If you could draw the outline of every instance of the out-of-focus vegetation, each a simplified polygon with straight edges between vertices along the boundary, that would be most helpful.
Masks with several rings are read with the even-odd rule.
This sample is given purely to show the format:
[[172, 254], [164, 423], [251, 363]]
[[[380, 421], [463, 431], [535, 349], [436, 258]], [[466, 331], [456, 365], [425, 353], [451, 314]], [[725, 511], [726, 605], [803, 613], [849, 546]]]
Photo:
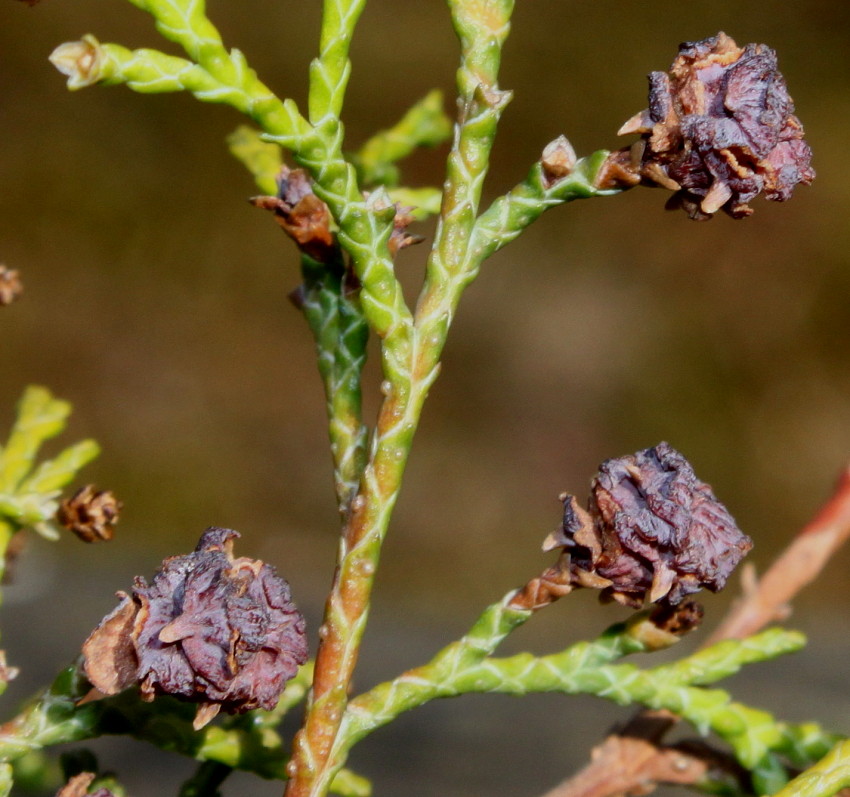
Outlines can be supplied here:
[[[483, 605], [540, 569], [539, 543], [558, 521], [560, 490], [582, 492], [600, 460], [667, 440], [686, 454], [757, 544], [751, 559], [763, 565], [827, 494], [836, 473], [850, 457], [850, 197], [844, 138], [850, 122], [846, 44], [850, 36], [850, 5], [837, 0], [690, 3], [534, 0], [518, 6], [500, 81], [516, 95], [503, 120], [487, 185], [491, 197], [516, 183], [549, 140], [564, 132], [580, 154], [617, 145], [616, 128], [645, 104], [647, 72], [668, 67], [679, 41], [726, 31], [741, 44], [759, 40], [775, 48], [815, 155], [818, 180], [785, 205], [757, 201], [752, 219], [699, 224], [662, 210], [665, 192], [646, 189], [555, 210], [491, 262], [465, 298], [416, 445], [388, 546], [363, 660], [379, 668], [402, 616], [460, 631]], [[252, 180], [227, 153], [223, 138], [242, 121], [230, 111], [181, 96], [139, 97], [122, 88], [94, 88], [72, 95], [45, 59], [55, 45], [86, 32], [131, 46], [161, 45], [147, 16], [123, 2], [45, 0], [35, 7], [4, 0], [0, 14], [0, 261], [21, 272], [27, 294], [0, 314], [0, 417], [11, 424], [13, 404], [26, 383], [43, 384], [74, 403], [73, 434], [97, 438], [105, 451], [88, 475], [124, 500], [124, 517], [111, 544], [90, 548], [69, 537], [53, 549], [39, 544], [9, 593], [2, 634], [12, 663], [25, 663], [14, 647], [41, 628], [62, 629], [23, 676], [42, 682], [61, 666], [134, 572], [150, 574], [164, 556], [186, 551], [210, 523], [240, 529], [247, 549], [279, 565], [314, 624], [329, 580], [338, 532], [322, 397], [307, 326], [286, 299], [298, 282], [296, 252], [269, 217], [248, 205]], [[435, 86], [452, 96], [456, 47], [442, 1], [371, 0], [358, 30], [345, 120], [352, 149]], [[278, 0], [212, 1], [210, 11], [231, 46], [240, 47], [268, 84], [302, 101], [318, 31], [319, 4]], [[848, 606], [847, 555], [828, 570], [819, 593], [802, 599], [814, 609], [825, 597]], [[402, 166], [411, 185], [440, 184], [443, 152], [421, 154]], [[579, 596], [544, 628], [570, 634], [569, 617], [591, 611], [591, 596]], [[412, 247], [398, 258], [415, 286], [424, 254]], [[481, 779], [478, 793], [514, 793]], [[43, 612], [60, 600], [53, 627]]]

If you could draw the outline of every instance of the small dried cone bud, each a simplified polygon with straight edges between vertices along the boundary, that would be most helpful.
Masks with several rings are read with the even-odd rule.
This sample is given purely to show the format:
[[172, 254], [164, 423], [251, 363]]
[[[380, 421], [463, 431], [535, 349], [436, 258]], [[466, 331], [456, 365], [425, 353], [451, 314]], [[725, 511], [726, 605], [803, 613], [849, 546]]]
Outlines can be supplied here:
[[683, 44], [668, 73], [654, 72], [650, 75], [649, 108], [633, 116], [619, 131], [620, 135], [641, 134], [643, 147], [637, 160], [633, 148], [625, 159], [622, 151], [611, 154], [596, 179], [600, 188], [629, 187], [639, 182], [664, 187], [675, 192], [667, 207], [682, 207], [693, 219], [707, 219], [720, 209], [738, 219], [753, 213], [748, 203], [760, 193], [770, 200], [787, 201], [797, 183], [810, 184], [816, 175], [811, 166], [811, 154], [784, 80], [778, 69], [775, 51], [763, 44], [750, 44], [740, 49], [731, 38], [722, 33], [702, 41]]
[[704, 611], [700, 604], [693, 600], [686, 600], [678, 605], [661, 604], [656, 606], [653, 611], [636, 615], [628, 623], [628, 634], [642, 643], [647, 651], [653, 651], [665, 649], [671, 646], [700, 625], [704, 615]]
[[5, 265], [0, 265], [0, 306], [7, 306], [17, 299], [23, 293], [23, 286], [20, 280], [18, 271], [9, 269]]
[[392, 202], [386, 190], [382, 187], [364, 195], [367, 207], [372, 211], [379, 212], [392, 208], [394, 210], [393, 227], [388, 243], [391, 256], [395, 257], [401, 249], [420, 243], [425, 239], [421, 236], [409, 234], [406, 228], [415, 220], [412, 214], [414, 207], [410, 206], [405, 206]]
[[561, 135], [546, 146], [543, 151], [541, 161], [544, 177], [548, 187], [572, 173], [577, 162], [577, 157], [574, 149], [566, 137]]
[[110, 490], [97, 491], [92, 483], [77, 490], [72, 497], [62, 502], [57, 512], [57, 518], [61, 525], [70, 530], [85, 542], [106, 541], [112, 539], [114, 531], [113, 527], [118, 520], [123, 505]]
[[335, 242], [331, 227], [331, 215], [327, 205], [314, 194], [310, 178], [304, 170], [300, 169], [291, 170], [284, 166], [278, 178], [278, 193], [276, 197], [266, 196], [254, 197], [249, 201], [257, 207], [272, 211], [278, 223], [284, 231], [298, 246], [301, 251], [319, 262], [327, 262], [332, 258]]
[[684, 636], [694, 629], [700, 626], [704, 618], [704, 609], [699, 603], [691, 599], [686, 599], [677, 605], [663, 604], [657, 605], [653, 611], [650, 619], [658, 628], [676, 636]]
[[655, 447], [603, 463], [593, 482], [587, 512], [579, 507], [575, 497], [564, 495], [564, 525], [546, 540], [545, 549], [563, 548], [572, 585], [602, 588], [602, 597], [637, 608], [647, 600], [675, 607], [688, 595], [704, 588], [717, 592], [752, 545], [752, 541], [740, 531], [724, 506], [716, 499], [709, 486], [697, 478], [685, 457], [664, 442]]
[[91, 684], [103, 695], [115, 694], [138, 682], [144, 701], [166, 694], [199, 704], [194, 725], [200, 729], [220, 711], [239, 714], [256, 708], [273, 709], [286, 683], [307, 659], [304, 619], [291, 600], [288, 584], [269, 566], [258, 560], [233, 557], [232, 547], [237, 531], [213, 527], [206, 530], [193, 554], [166, 559], [150, 584], [138, 577], [131, 595], [120, 593], [121, 603], [101, 623], [83, 645], [84, 669]]
[[53, 51], [49, 58], [50, 62], [63, 74], [68, 76], [67, 84], [69, 89], [77, 89], [92, 85], [96, 83], [103, 78], [104, 53], [98, 40], [90, 35], [86, 35], [79, 41], [62, 44]]
[[393, 258], [402, 249], [420, 243], [425, 239], [421, 236], [409, 234], [406, 229], [414, 220], [412, 213], [413, 207], [403, 207], [396, 204], [396, 213], [394, 218], [393, 229], [388, 242], [388, 247]]

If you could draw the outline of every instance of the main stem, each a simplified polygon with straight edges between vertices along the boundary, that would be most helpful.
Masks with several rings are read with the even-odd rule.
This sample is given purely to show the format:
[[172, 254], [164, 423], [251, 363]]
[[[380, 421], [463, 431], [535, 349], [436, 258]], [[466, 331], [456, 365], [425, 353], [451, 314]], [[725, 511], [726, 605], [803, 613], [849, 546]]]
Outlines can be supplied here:
[[[333, 776], [342, 764], [341, 756], [331, 755], [347, 703], [349, 688], [367, 618], [372, 587], [380, 555], [380, 550], [397, 497], [413, 438], [429, 388], [437, 377], [441, 352], [462, 291], [474, 277], [480, 264], [469, 245], [497, 122], [507, 97], [495, 87], [502, 45], [506, 37], [514, 0], [491, 0], [487, 3], [448, 1], [462, 46], [462, 62], [458, 74], [461, 111], [448, 164], [442, 214], [413, 325], [406, 313], [394, 314], [393, 323], [376, 327], [382, 343], [385, 394], [374, 433], [372, 451], [342, 532], [337, 566], [322, 625], [313, 686], [305, 723], [294, 739], [286, 797], [320, 797], [326, 794]], [[364, 305], [369, 313], [369, 265], [358, 269], [356, 256], [363, 248], [352, 252], [364, 290]], [[343, 217], [341, 240], [345, 246], [345, 221]], [[380, 302], [387, 309], [391, 302]]]

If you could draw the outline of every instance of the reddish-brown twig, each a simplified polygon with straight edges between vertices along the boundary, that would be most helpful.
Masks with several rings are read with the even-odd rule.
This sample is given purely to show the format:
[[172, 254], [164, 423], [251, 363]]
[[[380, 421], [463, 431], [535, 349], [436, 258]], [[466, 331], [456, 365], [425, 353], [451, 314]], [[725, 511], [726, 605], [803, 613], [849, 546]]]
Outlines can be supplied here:
[[727, 639], [738, 639], [751, 635], [773, 621], [786, 618], [790, 611], [789, 603], [800, 590], [815, 579], [833, 554], [850, 535], [850, 465], [841, 474], [833, 494], [817, 514], [796, 536], [759, 581], [750, 568], [745, 574], [744, 593], [709, 639], [708, 644]]

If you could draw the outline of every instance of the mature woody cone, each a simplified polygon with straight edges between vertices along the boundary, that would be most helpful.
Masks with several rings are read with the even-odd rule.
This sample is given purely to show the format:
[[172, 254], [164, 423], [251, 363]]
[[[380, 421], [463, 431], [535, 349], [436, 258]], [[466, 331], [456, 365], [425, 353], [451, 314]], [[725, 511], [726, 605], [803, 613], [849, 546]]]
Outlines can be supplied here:
[[199, 704], [194, 727], [201, 728], [219, 712], [242, 713], [256, 708], [273, 709], [287, 682], [307, 659], [304, 619], [291, 600], [288, 584], [260, 560], [233, 557], [232, 546], [238, 532], [213, 526], [205, 531], [194, 553], [166, 559], [150, 584], [138, 576], [132, 594], [118, 593], [122, 603], [104, 619], [83, 645], [85, 673], [94, 687], [104, 695], [113, 695], [138, 682], [143, 700], [151, 701], [157, 695], [167, 694]]
[[581, 508], [574, 496], [564, 495], [564, 519], [562, 527], [546, 540], [545, 550], [564, 549], [560, 569], [570, 586], [601, 588], [603, 598], [637, 608], [647, 601], [675, 607], [688, 595], [703, 589], [720, 590], [735, 567], [752, 547], [752, 541], [740, 531], [726, 508], [716, 499], [709, 485], [697, 479], [692, 467], [680, 453], [664, 442], [632, 455], [604, 461], [593, 480], [587, 511]]
[[650, 73], [649, 107], [625, 123], [618, 134], [641, 134], [639, 144], [610, 153], [597, 178], [598, 187], [630, 187], [639, 183], [664, 187], [675, 192], [667, 207], [682, 207], [693, 219], [708, 219], [720, 208], [737, 219], [753, 213], [748, 203], [761, 193], [769, 200], [782, 201], [789, 199], [797, 183], [810, 184], [816, 175], [810, 164], [812, 154], [778, 66], [775, 52], [764, 44], [749, 44], [743, 49], [722, 32], [711, 38], [682, 44], [669, 72]]

